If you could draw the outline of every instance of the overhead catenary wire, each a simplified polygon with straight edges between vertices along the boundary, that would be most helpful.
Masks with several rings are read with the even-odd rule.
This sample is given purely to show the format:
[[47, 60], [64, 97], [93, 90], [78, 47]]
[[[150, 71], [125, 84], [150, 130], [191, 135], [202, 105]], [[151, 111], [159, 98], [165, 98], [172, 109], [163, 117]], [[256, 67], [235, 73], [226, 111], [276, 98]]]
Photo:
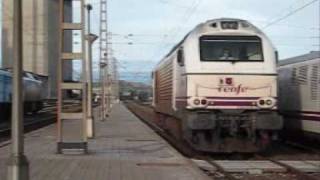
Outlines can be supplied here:
[[[179, 26], [175, 27], [172, 28], [168, 34], [173, 34], [171, 39], [176, 38], [177, 34], [180, 32], [181, 28], [184, 23], [189, 21], [189, 20], [196, 11], [199, 5], [201, 4], [202, 0], [197, 0], [199, 1], [194, 0], [192, 4], [189, 9], [186, 10], [184, 15], [182, 16], [181, 21], [182, 22]], [[150, 59], [154, 59], [157, 54], [157, 52], [162, 52], [163, 50], [163, 49], [167, 48], [167, 44], [163, 43], [161, 43], [159, 48], [156, 48], [156, 50], [153, 54]], [[167, 38], [168, 37], [164, 37], [162, 41], [163, 42], [165, 42]]]
[[314, 0], [312, 1], [307, 3], [303, 5], [298, 8], [295, 9], [291, 11], [285, 15], [272, 21], [265, 25], [262, 29], [265, 29], [285, 19], [293, 15], [307, 7], [319, 1], [320, 0]]
[[178, 3], [168, 0], [158, 0], [158, 2], [169, 5], [173, 5], [173, 6], [185, 9], [188, 9], [190, 7], [182, 5]]
[[[300, 29], [306, 31], [306, 30], [311, 31], [319, 31], [320, 29], [319, 27], [314, 27], [316, 26], [310, 27], [302, 26], [291, 24], [283, 23], [285, 24], [279, 24], [279, 21], [278, 23], [271, 25], [274, 26], [283, 27], [287, 27], [292, 29], [292, 28], [296, 29]], [[254, 22], [266, 24], [271, 23], [269, 22], [273, 20], [268, 21], [264, 21], [252, 19], [252, 20], [249, 21]]]
[[[161, 32], [159, 34], [155, 32], [154, 34], [142, 34], [138, 32], [132, 33], [131, 37], [126, 34], [112, 33], [110, 36], [114, 37], [115, 41], [120, 40], [125, 36], [128, 40], [133, 39], [131, 45], [126, 42], [116, 44], [119, 42], [114, 42], [117, 49], [126, 53], [119, 56], [123, 57], [118, 59], [126, 58], [126, 59], [134, 61], [139, 61], [139, 57], [136, 49], [139, 48], [139, 50], [144, 50], [151, 45], [153, 47], [148, 51], [152, 53], [145, 53], [146, 56], [141, 58], [153, 61], [155, 57], [158, 61], [159, 60], [158, 56], [166, 49], [172, 47], [171, 43], [165, 44], [169, 39], [178, 38], [177, 34], [179, 35], [181, 34], [181, 29], [185, 29], [186, 21], [181, 20], [177, 25], [162, 35]], [[285, 18], [281, 20], [270, 25], [271, 27], [276, 26], [286, 26], [292, 28], [298, 28], [307, 30], [311, 29], [319, 31], [319, 28], [315, 27], [307, 27], [299, 26], [299, 24], [286, 24]], [[291, 36], [282, 36], [277, 38], [274, 35], [275, 39], [283, 40], [287, 43], [292, 41], [286, 41], [293, 39], [295, 40], [300, 39], [306, 40], [315, 39], [320, 38], [316, 36], [312, 36], [308, 37], [300, 36], [294, 34]], [[296, 2], [288, 7], [281, 12], [286, 15], [290, 12], [296, 10], [295, 6], [296, 7], [308, 1], [306, 0], [301, 1], [297, 0]], [[185, 11], [183, 16], [179, 17], [179, 19], [186, 19], [191, 13], [194, 6], [193, 2], [190, 7]], [[156, 1], [160, 1], [165, 4], [174, 8], [177, 1], [173, 2], [169, 0], [154, 0]], [[260, 24], [265, 24], [267, 25], [282, 17], [280, 13], [277, 13], [280, 15], [269, 21], [265, 21]], [[161, 41], [154, 39], [156, 41], [152, 41], [153, 37], [161, 39]], [[290, 47], [287, 45], [275, 44], [284, 47]], [[183, 27], [179, 26], [179, 23], [181, 23]], [[119, 51], [117, 51], [116, 55], [119, 55]], [[181, 27], [180, 29], [180, 30], [175, 28]], [[149, 40], [153, 42], [145, 42]], [[273, 37], [271, 34], [270, 36], [272, 39]], [[140, 43], [136, 41], [141, 40]], [[198, 1], [193, 1], [196, 3]], [[293, 46], [298, 46], [297, 44]], [[150, 56], [152, 58], [147, 58]], [[310, 24], [311, 26], [314, 24]]]

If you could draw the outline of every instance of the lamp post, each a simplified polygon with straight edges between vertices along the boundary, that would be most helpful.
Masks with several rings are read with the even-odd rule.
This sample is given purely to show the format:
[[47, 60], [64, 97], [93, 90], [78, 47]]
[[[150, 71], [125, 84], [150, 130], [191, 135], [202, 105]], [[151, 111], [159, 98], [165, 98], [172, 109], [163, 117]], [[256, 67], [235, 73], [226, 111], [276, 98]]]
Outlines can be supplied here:
[[87, 6], [86, 4], [87, 14], [87, 28], [88, 26], [86, 38], [87, 42], [87, 56], [86, 60], [87, 64], [86, 74], [87, 78], [87, 123], [87, 134], [88, 138], [94, 138], [94, 122], [92, 108], [92, 45], [94, 41], [99, 37], [91, 33], [90, 28], [90, 12], [92, 9], [92, 7], [89, 3]]
[[14, 22], [13, 20], [14, 32], [15, 36], [13, 36], [13, 72], [12, 85], [13, 89], [12, 98], [12, 129], [11, 133], [12, 139], [12, 145], [11, 152], [8, 163], [8, 180], [29, 180], [29, 164], [27, 159], [24, 153], [23, 128], [23, 78], [22, 74], [23, 58], [23, 40], [22, 33], [23, 35], [22, 26], [22, 0], [13, 0], [13, 14]]
[[[106, 74], [105, 73], [105, 69], [107, 66], [107, 65], [106, 61], [101, 61], [100, 64], [100, 75], [101, 91], [101, 108], [102, 114], [101, 121], [105, 121], [107, 115], [106, 110], [106, 92], [105, 92], [106, 90], [105, 88], [106, 84], [105, 79]], [[107, 58], [107, 54], [105, 52], [104, 57]]]

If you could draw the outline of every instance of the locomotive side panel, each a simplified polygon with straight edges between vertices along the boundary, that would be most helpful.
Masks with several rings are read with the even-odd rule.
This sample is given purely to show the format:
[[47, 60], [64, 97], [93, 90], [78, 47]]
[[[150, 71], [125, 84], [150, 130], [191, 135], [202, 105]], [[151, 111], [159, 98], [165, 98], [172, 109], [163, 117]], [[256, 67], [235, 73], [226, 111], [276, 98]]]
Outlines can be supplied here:
[[175, 98], [174, 105], [175, 111], [179, 111], [184, 110], [187, 106], [187, 77], [183, 75], [186, 71], [185, 66], [185, 55], [186, 53], [182, 47], [181, 47], [177, 53], [180, 53], [180, 56], [176, 56], [176, 57], [173, 63], [174, 63], [174, 75], [175, 73], [174, 80], [174, 94]]
[[37, 102], [42, 101], [42, 95], [41, 91], [42, 87], [40, 82], [28, 79], [24, 79], [23, 83], [24, 87], [24, 101], [28, 103], [33, 103]]
[[10, 103], [11, 99], [10, 101], [11, 87], [11, 77], [4, 74], [0, 74], [0, 103]]
[[173, 67], [172, 60], [168, 60], [168, 61], [159, 67], [155, 72], [155, 102], [154, 100], [155, 106], [155, 110], [162, 113], [167, 114], [172, 114], [172, 107], [173, 87]]
[[11, 77], [5, 73], [1, 73], [0, 71], [0, 113], [3, 117], [2, 120], [7, 118], [8, 117], [10, 113], [11, 103]]

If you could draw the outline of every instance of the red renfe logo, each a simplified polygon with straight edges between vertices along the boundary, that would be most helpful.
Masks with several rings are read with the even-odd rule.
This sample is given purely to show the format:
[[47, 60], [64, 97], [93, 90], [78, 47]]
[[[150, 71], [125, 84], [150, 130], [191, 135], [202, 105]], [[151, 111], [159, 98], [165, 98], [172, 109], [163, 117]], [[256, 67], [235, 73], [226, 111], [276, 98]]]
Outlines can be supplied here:
[[221, 78], [219, 82], [220, 82], [218, 90], [219, 92], [230, 93], [234, 93], [238, 95], [238, 94], [242, 93], [247, 92], [247, 90], [250, 88], [246, 87], [245, 87], [241, 84], [236, 85], [233, 78], [228, 77], [226, 78]]

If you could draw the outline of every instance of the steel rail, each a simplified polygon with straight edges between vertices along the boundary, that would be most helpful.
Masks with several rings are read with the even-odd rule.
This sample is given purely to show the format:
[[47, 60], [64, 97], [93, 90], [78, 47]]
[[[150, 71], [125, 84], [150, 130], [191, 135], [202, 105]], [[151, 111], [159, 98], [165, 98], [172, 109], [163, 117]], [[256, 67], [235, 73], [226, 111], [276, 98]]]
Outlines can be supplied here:
[[265, 157], [266, 156], [256, 154], [255, 156], [259, 159], [267, 160], [272, 162], [287, 169], [287, 171], [292, 173], [298, 176], [299, 179], [308, 180], [318, 180], [318, 178], [316, 178], [298, 169], [281, 162], [277, 160], [271, 158]]

